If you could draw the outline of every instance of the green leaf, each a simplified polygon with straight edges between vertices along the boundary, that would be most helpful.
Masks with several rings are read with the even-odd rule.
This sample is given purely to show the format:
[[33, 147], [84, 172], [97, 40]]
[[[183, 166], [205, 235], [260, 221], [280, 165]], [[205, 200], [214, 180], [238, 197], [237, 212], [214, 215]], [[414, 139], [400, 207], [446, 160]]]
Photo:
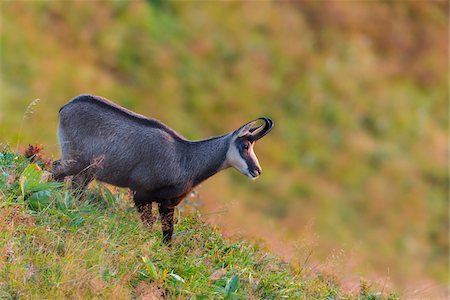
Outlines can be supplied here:
[[103, 191], [103, 198], [106, 202], [106, 205], [110, 208], [116, 208], [118, 202], [117, 194], [113, 194], [108, 188], [104, 188]]
[[74, 227], [76, 228], [81, 227], [81, 226], [83, 223], [84, 222], [84, 218], [80, 215], [78, 214], [80, 213], [76, 213], [75, 217], [70, 221], [69, 225], [70, 227]]
[[228, 299], [231, 297], [231, 294], [236, 292], [239, 286], [239, 277], [238, 275], [234, 275], [227, 283], [225, 289], [225, 298]]
[[171, 272], [172, 273], [167, 274], [170, 276], [176, 281], [179, 282], [185, 282], [185, 280], [180, 276], [176, 274]]
[[29, 164], [22, 173], [19, 180], [22, 193], [23, 196], [28, 192], [38, 191], [42, 185], [41, 180], [42, 174], [42, 170], [35, 164]]
[[20, 176], [19, 181], [20, 186], [22, 193], [22, 197], [23, 195], [25, 199], [25, 195], [30, 193], [48, 190], [50, 190], [61, 185], [60, 183], [52, 182], [42, 182], [42, 178], [43, 172], [39, 166], [35, 164], [29, 164], [25, 169]]
[[147, 257], [142, 257], [142, 259], [146, 266], [147, 272], [150, 278], [154, 280], [159, 280], [160, 278], [159, 272], [157, 268], [152, 262], [147, 259]]
[[52, 193], [50, 190], [45, 190], [43, 191], [39, 191], [32, 194], [27, 200], [28, 203], [30, 207], [34, 210], [39, 210], [49, 206]]

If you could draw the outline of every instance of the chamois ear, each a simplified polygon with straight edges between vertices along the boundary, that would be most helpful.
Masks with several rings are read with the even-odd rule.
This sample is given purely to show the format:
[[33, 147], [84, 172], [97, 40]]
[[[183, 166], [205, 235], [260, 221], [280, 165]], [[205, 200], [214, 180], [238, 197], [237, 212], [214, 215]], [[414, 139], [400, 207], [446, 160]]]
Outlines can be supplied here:
[[251, 130], [254, 124], [256, 123], [257, 119], [252, 121], [251, 121], [245, 124], [233, 132], [233, 135], [236, 137], [241, 137], [247, 135], [251, 135]]
[[[272, 120], [268, 118], [263, 117], [251, 121], [242, 126], [233, 133], [234, 136], [238, 137], [247, 136], [250, 141], [254, 141], [258, 140], [264, 136], [272, 130], [273, 124]], [[263, 124], [259, 125], [260, 126], [255, 126], [256, 123], [263, 121]]]

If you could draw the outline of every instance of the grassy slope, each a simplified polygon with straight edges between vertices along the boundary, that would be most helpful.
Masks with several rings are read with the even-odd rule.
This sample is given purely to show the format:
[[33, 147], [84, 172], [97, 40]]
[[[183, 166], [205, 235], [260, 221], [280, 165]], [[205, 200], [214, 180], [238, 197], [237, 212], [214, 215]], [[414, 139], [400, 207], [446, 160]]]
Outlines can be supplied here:
[[[84, 92], [100, 94], [140, 113], [160, 119], [190, 138], [198, 138], [226, 132], [257, 116], [268, 115], [275, 120], [276, 126], [269, 136], [258, 143], [256, 150], [265, 172], [257, 184], [246, 184], [232, 171], [223, 174], [221, 184], [204, 184], [204, 193], [214, 195], [204, 201], [223, 204], [237, 198], [247, 208], [287, 231], [292, 239], [303, 245], [302, 231], [311, 226], [311, 235], [319, 237], [313, 258], [322, 261], [336, 250], [351, 253], [351, 265], [364, 276], [375, 272], [380, 277], [390, 276], [398, 286], [407, 290], [437, 282], [446, 286], [448, 279], [448, 188], [448, 102], [448, 45], [448, 1], [304, 1], [217, 3], [206, 1], [199, 3], [152, 1], [37, 2], [2, 1], [0, 5], [2, 26], [1, 61], [0, 137], [14, 146], [18, 140], [24, 143], [43, 142], [48, 151], [56, 155], [58, 148], [55, 133], [58, 107], [75, 95]], [[36, 113], [23, 116], [28, 104], [37, 97], [42, 100], [32, 108]], [[224, 216], [224, 227], [233, 221], [235, 209]], [[264, 220], [248, 226], [263, 227]]]
[[55, 299], [68, 298], [90, 298], [95, 297], [123, 299], [144, 297], [169, 298], [177, 297], [194, 299], [226, 298], [275, 299], [286, 298], [329, 299], [335, 297], [373, 299], [382, 299], [380, 295], [369, 291], [367, 283], [362, 285], [360, 295], [346, 295], [340, 290], [339, 279], [327, 274], [309, 272], [306, 268], [287, 264], [244, 242], [231, 243], [223, 238], [216, 228], [202, 222], [198, 214], [186, 213], [178, 215], [173, 245], [169, 247], [163, 245], [159, 230], [150, 231], [143, 227], [126, 193], [122, 191], [111, 192], [109, 189], [98, 187], [89, 191], [84, 202], [74, 199], [65, 187], [54, 182], [41, 180], [44, 173], [38, 166], [42, 163], [32, 164], [24, 157], [6, 151], [0, 154], [0, 297], [9, 298]]

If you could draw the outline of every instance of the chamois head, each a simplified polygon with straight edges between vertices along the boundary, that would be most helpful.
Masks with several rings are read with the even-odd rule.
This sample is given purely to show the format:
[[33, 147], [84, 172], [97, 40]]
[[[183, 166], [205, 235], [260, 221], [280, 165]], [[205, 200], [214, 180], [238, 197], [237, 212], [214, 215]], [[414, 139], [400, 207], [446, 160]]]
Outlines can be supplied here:
[[[267, 118], [258, 118], [243, 125], [232, 133], [232, 139], [226, 156], [227, 164], [236, 169], [243, 174], [254, 180], [261, 174], [261, 167], [253, 149], [255, 142], [267, 134], [273, 128], [273, 123], [271, 119]], [[261, 121], [265, 122], [258, 126], [256, 124]]]

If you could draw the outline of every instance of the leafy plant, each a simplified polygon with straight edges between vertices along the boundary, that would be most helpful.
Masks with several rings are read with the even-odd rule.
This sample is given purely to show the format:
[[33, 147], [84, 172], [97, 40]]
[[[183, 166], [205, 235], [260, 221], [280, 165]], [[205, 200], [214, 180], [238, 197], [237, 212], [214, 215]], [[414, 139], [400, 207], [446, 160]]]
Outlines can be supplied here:
[[238, 289], [239, 285], [239, 276], [237, 275], [233, 275], [228, 281], [226, 285], [224, 293], [225, 293], [225, 295], [224, 299], [234, 299], [231, 297], [233, 297]]
[[53, 195], [53, 192], [55, 188], [60, 186], [60, 184], [53, 182], [43, 182], [43, 171], [38, 165], [33, 163], [28, 165], [25, 169], [20, 176], [19, 181], [23, 199], [26, 200], [31, 209], [37, 210], [41, 209], [50, 205], [50, 201]]

